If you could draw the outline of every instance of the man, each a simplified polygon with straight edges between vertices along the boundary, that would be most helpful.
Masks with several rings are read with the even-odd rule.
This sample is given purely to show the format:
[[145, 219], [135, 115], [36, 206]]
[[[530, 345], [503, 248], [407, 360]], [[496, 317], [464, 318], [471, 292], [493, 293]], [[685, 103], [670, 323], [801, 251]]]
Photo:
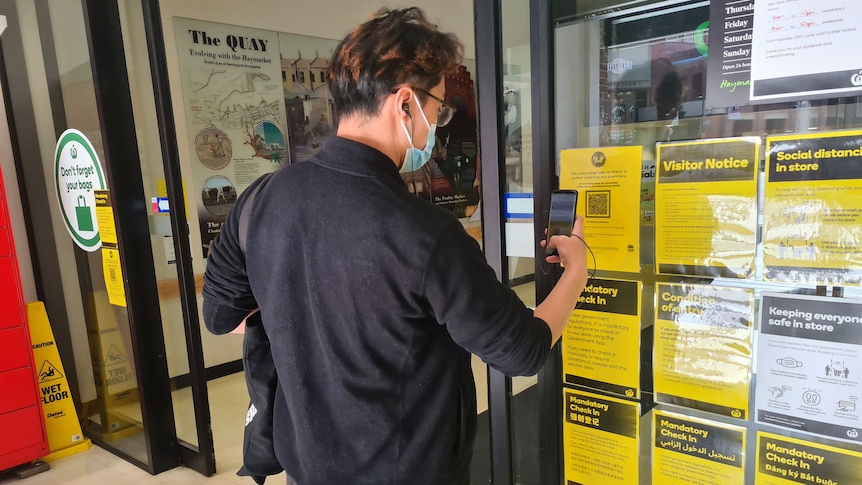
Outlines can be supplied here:
[[[549, 241], [561, 255], [548, 260], [566, 264], [562, 278], [546, 300], [533, 312], [494, 276], [479, 247], [450, 213], [410, 194], [398, 172], [418, 170], [431, 156], [436, 128], [452, 119], [452, 107], [444, 102], [444, 77], [461, 62], [462, 46], [454, 36], [439, 32], [418, 9], [382, 10], [347, 35], [333, 54], [328, 81], [339, 123], [337, 133], [311, 161], [288, 166], [249, 188], [233, 209], [211, 249], [204, 281], [204, 319], [213, 333], [234, 332], [247, 315], [259, 308], [279, 379], [274, 409], [275, 453], [290, 478], [300, 485], [337, 483], [410, 484], [469, 483], [469, 466], [475, 433], [476, 407], [470, 352], [508, 375], [531, 375], [541, 368], [553, 344], [559, 339], [587, 279], [585, 244], [580, 238], [556, 236]], [[238, 219], [251, 192], [257, 193], [244, 225], [245, 251], [240, 249]], [[583, 224], [578, 220], [573, 233], [581, 237]]]

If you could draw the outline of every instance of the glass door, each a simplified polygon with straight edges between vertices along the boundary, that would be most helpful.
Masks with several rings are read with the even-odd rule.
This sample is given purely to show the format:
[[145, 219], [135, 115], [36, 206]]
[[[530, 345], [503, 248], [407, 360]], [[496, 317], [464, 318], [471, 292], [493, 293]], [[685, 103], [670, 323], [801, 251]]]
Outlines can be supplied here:
[[[22, 57], [28, 68], [33, 114], [39, 127], [33, 139], [24, 140], [28, 151], [38, 146], [41, 172], [30, 167], [25, 175], [37, 211], [47, 204], [47, 211], [36, 223], [53, 225], [53, 246], [39, 237], [40, 270], [44, 286], [52, 291], [42, 292], [49, 310], [58, 306], [67, 317], [74, 357], [68, 368], [77, 370], [79, 416], [84, 434], [101, 446], [154, 474], [186, 463], [207, 475], [214, 471], [211, 444], [198, 436], [178, 443], [176, 424], [184, 406], [173, 405], [168, 370], [175, 364], [166, 357], [165, 336], [177, 322], [161, 300], [157, 280], [164, 277], [155, 266], [147, 201], [143, 187], [147, 179], [155, 178], [161, 153], [145, 135], [156, 132], [152, 94], [140, 3], [135, 6], [71, 0], [40, 1], [4, 8], [20, 29]], [[202, 398], [194, 401], [194, 429], [209, 429], [205, 389]], [[70, 208], [67, 193], [72, 193], [74, 202]], [[63, 325], [63, 318], [51, 322]]]
[[159, 314], [163, 334], [173, 416], [182, 464], [207, 475], [215, 474], [215, 457], [201, 333], [198, 292], [202, 285], [202, 275], [193, 272], [187, 217], [188, 206], [179, 164], [169, 88], [167, 78], [162, 23], [158, 1], [122, 1], [117, 4], [135, 123], [135, 135], [139, 149], [140, 177], [143, 193], [140, 206], [146, 214], [151, 261], [155, 275]]

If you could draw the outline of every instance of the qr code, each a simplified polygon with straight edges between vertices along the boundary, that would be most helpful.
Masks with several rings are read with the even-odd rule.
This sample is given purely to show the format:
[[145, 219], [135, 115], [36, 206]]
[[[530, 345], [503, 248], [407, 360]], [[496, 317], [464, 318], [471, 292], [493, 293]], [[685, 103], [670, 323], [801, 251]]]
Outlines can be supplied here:
[[586, 212], [585, 216], [588, 217], [610, 218], [610, 191], [586, 191]]

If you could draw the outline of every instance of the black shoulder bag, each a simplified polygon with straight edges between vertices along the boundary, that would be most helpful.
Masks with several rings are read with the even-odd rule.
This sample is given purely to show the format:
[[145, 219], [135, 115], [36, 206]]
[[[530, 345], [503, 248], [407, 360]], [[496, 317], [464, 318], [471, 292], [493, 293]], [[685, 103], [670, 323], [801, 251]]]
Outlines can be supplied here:
[[[258, 484], [264, 484], [267, 476], [279, 474], [284, 471], [274, 452], [273, 431], [273, 406], [278, 383], [274, 362], [271, 353], [270, 342], [262, 324], [260, 312], [247, 318], [243, 344], [243, 365], [250, 401], [245, 423], [243, 445], [243, 465], [236, 474], [240, 476], [250, 476]], [[258, 184], [248, 196], [242, 208], [239, 218], [238, 236], [240, 249], [245, 253], [248, 228], [248, 219], [255, 200], [260, 190], [265, 187], [271, 177], [271, 172]]]

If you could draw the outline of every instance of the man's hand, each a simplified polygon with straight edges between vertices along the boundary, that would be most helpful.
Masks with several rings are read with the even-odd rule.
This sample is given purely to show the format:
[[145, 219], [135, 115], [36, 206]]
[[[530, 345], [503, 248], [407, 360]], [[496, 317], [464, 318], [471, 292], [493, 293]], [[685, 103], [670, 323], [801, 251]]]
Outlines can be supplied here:
[[[573, 267], [583, 267], [583, 274], [586, 275], [587, 263], [587, 254], [584, 236], [584, 221], [581, 216], [577, 216], [573, 225], [572, 235], [577, 237], [558, 235], [550, 237], [550, 245], [557, 249], [558, 255], [547, 256], [546, 261], [553, 264], [560, 263], [566, 268]], [[549, 241], [543, 240], [539, 242], [542, 248], [546, 247]], [[547, 236], [547, 228], [545, 232]]]
[[[588, 279], [587, 248], [584, 239], [583, 218], [577, 215], [571, 236], [563, 236], [559, 235], [550, 237], [550, 244], [557, 249], [559, 256], [546, 256], [547, 263], [562, 263], [565, 268], [563, 274], [545, 300], [534, 310], [534, 315], [545, 321], [551, 330], [552, 334], [552, 345], [559, 339], [577, 302], [578, 298], [585, 287]], [[544, 248], [547, 242], [543, 240], [540, 244]]]

